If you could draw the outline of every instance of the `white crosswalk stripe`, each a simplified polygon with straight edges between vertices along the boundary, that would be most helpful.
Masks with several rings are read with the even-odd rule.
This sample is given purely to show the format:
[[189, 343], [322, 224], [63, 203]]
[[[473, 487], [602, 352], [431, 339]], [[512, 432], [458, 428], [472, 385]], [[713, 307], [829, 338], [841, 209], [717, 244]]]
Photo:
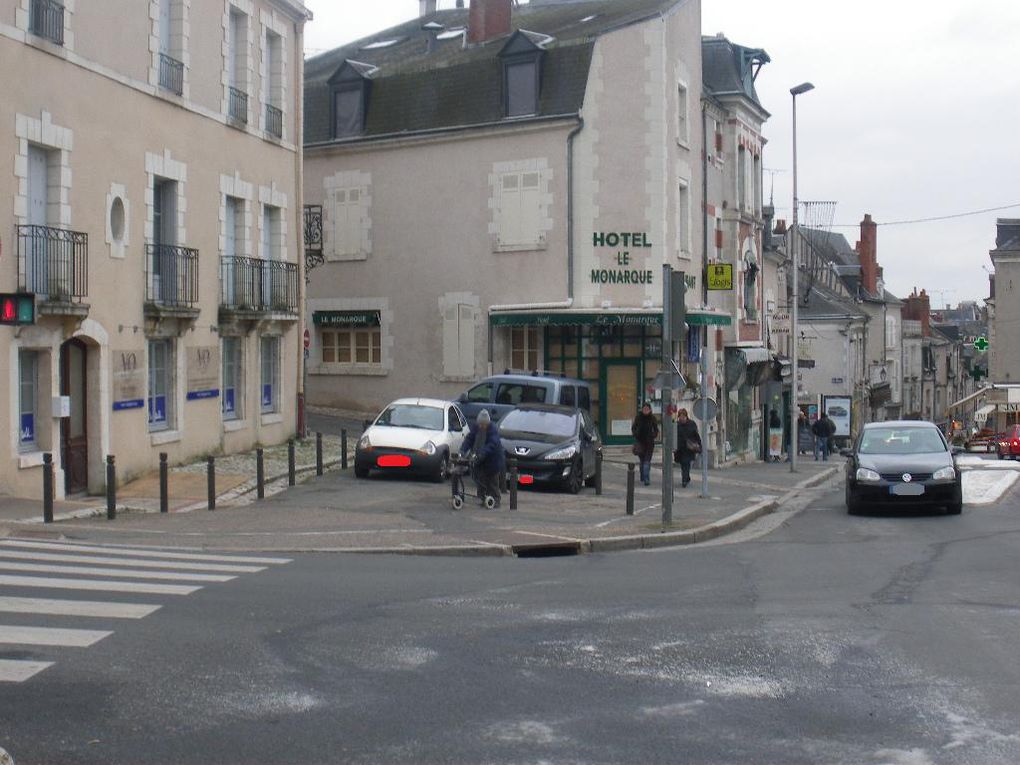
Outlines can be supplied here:
[[[8, 593], [11, 588], [104, 592], [115, 599], [118, 595], [148, 594], [185, 596], [202, 589], [206, 585], [229, 582], [241, 575], [262, 572], [269, 566], [288, 564], [292, 559], [254, 556], [217, 555], [165, 548], [110, 546], [4, 539], [0, 543], [0, 613], [16, 615], [22, 620], [33, 615], [44, 615], [51, 619], [89, 619], [98, 626], [109, 626], [96, 620], [141, 619], [159, 609], [161, 605], [101, 600], [84, 600], [26, 597]], [[78, 628], [71, 626], [11, 624], [0, 624], [0, 684], [24, 682], [54, 664], [47, 655], [22, 658], [4, 658], [5, 646], [17, 646], [18, 654], [77, 647], [88, 647], [112, 634], [111, 630]], [[168, 582], [193, 582], [197, 584], [174, 584]]]

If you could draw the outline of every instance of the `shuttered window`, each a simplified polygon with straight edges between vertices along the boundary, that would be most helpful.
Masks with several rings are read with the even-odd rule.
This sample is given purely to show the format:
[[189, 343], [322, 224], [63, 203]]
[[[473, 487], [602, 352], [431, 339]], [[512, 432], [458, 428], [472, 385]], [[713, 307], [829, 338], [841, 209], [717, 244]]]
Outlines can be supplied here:
[[443, 355], [444, 375], [448, 377], [474, 377], [475, 322], [474, 317], [474, 307], [466, 304], [453, 304], [445, 309], [443, 319]]
[[335, 255], [340, 256], [355, 256], [363, 253], [363, 223], [364, 219], [363, 208], [363, 197], [361, 188], [335, 189], [334, 197], [333, 238]]
[[540, 172], [511, 172], [502, 175], [500, 186], [499, 227], [499, 245], [504, 246], [515, 246], [536, 245], [540, 244], [540, 219], [541, 211], [540, 188]]

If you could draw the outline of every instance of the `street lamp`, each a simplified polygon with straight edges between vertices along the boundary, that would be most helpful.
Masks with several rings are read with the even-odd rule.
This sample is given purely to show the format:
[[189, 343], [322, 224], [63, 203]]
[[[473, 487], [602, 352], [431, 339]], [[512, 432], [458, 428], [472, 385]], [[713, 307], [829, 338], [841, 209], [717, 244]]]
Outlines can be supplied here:
[[813, 84], [805, 82], [790, 89], [792, 98], [793, 202], [791, 233], [791, 256], [793, 277], [792, 286], [791, 337], [791, 351], [792, 373], [790, 422], [790, 471], [796, 472], [799, 445], [798, 420], [799, 405], [798, 392], [799, 385], [798, 376], [798, 330], [799, 297], [798, 276], [799, 267], [798, 224], [797, 154], [796, 97], [813, 89]]

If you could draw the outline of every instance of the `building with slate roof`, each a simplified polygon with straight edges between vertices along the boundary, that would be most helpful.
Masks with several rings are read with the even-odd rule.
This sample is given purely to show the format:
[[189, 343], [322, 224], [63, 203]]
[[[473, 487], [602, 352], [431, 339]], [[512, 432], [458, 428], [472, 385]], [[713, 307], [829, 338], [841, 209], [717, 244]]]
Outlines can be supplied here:
[[994, 269], [989, 307], [989, 378], [994, 387], [1006, 389], [1008, 396], [1004, 402], [1000, 396], [995, 410], [989, 418], [989, 424], [1000, 432], [1008, 425], [1020, 422], [1020, 218], [1001, 218], [997, 220], [995, 247], [989, 252]]
[[[311, 330], [308, 393], [310, 403], [358, 409], [374, 409], [399, 396], [416, 393], [455, 397], [485, 375], [509, 368], [578, 376], [593, 383], [593, 412], [608, 443], [630, 441], [630, 422], [642, 398], [656, 396], [654, 382], [661, 360], [662, 278], [664, 262], [687, 274], [689, 325], [731, 324], [730, 312], [713, 306], [703, 288], [704, 218], [699, 212], [702, 195], [702, 54], [699, 0], [598, 0], [513, 6], [509, 0], [473, 0], [470, 9], [426, 10], [423, 16], [306, 61], [304, 190], [313, 231], [321, 220], [321, 249], [313, 255], [306, 316]], [[710, 353], [722, 352], [714, 333], [694, 332], [699, 347], [707, 335]], [[709, 389], [717, 387], [721, 367], [711, 369]], [[676, 354], [688, 359], [688, 348], [681, 343]]]

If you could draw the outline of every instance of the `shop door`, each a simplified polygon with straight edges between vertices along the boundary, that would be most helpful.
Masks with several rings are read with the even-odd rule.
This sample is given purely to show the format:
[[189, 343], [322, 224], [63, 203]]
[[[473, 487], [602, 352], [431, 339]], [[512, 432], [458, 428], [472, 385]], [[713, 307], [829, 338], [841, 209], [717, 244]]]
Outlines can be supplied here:
[[641, 360], [605, 360], [601, 362], [600, 379], [600, 414], [604, 442], [608, 444], [619, 444], [632, 442], [631, 425], [638, 411], [640, 401], [641, 385], [640, 375], [641, 369]]
[[70, 397], [70, 416], [61, 419], [61, 448], [62, 462], [65, 472], [65, 491], [69, 495], [85, 492], [88, 487], [88, 457], [86, 421], [87, 381], [86, 369], [87, 347], [81, 341], [72, 339], [62, 345], [60, 355], [60, 383], [61, 395]]

